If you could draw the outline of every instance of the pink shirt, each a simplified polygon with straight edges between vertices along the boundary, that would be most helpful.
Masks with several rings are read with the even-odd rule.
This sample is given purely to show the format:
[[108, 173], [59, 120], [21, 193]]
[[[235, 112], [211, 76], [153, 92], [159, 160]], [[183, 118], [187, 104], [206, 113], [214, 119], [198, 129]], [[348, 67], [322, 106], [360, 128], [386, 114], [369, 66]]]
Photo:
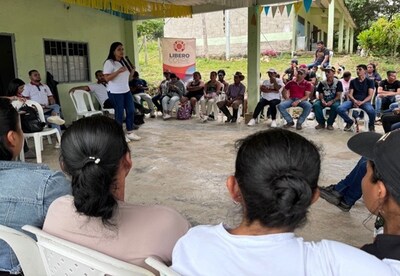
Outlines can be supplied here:
[[304, 80], [299, 83], [295, 81], [290, 81], [285, 85], [285, 89], [290, 91], [290, 98], [295, 98], [299, 99], [304, 97], [306, 91], [311, 92], [312, 90], [312, 86], [308, 81]]
[[174, 210], [163, 206], [145, 206], [135, 205], [118, 201], [118, 209], [112, 222], [116, 225], [109, 227], [104, 226], [100, 218], [90, 218], [84, 215], [77, 213], [73, 203], [73, 196], [64, 196], [55, 200], [50, 206], [44, 223], [43, 230], [55, 236], [84, 246], [129, 263], [150, 269], [144, 262], [147, 257], [152, 256], [158, 258], [166, 264], [171, 264], [172, 250], [177, 240], [187, 232], [190, 226], [186, 219]]

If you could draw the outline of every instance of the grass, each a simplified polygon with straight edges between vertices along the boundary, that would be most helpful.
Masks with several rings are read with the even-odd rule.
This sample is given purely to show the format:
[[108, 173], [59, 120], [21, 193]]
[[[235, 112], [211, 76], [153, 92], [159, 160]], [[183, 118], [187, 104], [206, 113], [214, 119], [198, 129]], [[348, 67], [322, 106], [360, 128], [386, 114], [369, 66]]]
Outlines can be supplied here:
[[[228, 61], [219, 59], [209, 59], [198, 57], [196, 60], [196, 70], [202, 73], [203, 80], [208, 80], [209, 72], [224, 69], [226, 73], [226, 79], [229, 83], [233, 82], [233, 75], [236, 71], [240, 71], [246, 76], [247, 74], [247, 58], [234, 58]], [[332, 59], [332, 65], [336, 67], [339, 64], [343, 65], [355, 76], [355, 67], [359, 64], [366, 64], [370, 62], [377, 64], [377, 69], [383, 78], [386, 78], [386, 70], [399, 70], [400, 59], [397, 59], [385, 57], [362, 57], [355, 55], [334, 55]], [[145, 65], [145, 55], [143, 47], [139, 54], [139, 60], [141, 77], [147, 81], [151, 90], [154, 90], [158, 85], [162, 79], [162, 62], [159, 58], [159, 49], [156, 41], [148, 42], [147, 48], [148, 56], [148, 63]], [[266, 76], [265, 72], [270, 68], [273, 68], [282, 74], [287, 67], [289, 66], [291, 58], [289, 55], [284, 55], [274, 58], [263, 57], [260, 61], [260, 69], [264, 79]], [[310, 64], [313, 60], [313, 55], [303, 55], [298, 57], [299, 64]], [[246, 85], [246, 78], [244, 84]]]

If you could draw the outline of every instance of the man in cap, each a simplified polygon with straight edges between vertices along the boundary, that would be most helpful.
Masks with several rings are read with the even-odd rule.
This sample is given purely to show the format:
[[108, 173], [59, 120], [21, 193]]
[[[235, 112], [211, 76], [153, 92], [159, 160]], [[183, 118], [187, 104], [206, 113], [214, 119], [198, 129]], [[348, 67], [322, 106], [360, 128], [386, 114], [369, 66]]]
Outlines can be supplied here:
[[336, 111], [340, 104], [341, 94], [343, 91], [342, 83], [338, 79], [334, 77], [336, 72], [335, 67], [331, 66], [327, 66], [324, 70], [326, 75], [326, 80], [322, 80], [318, 85], [317, 90], [319, 93], [319, 99], [315, 101], [313, 106], [316, 117], [318, 124], [315, 128], [318, 129], [325, 129], [325, 119], [323, 113], [323, 109], [330, 108], [329, 116], [327, 122], [327, 130], [333, 130], [333, 124], [335, 120], [337, 115], [337, 111]]
[[287, 123], [284, 127], [287, 128], [294, 126], [294, 122], [292, 116], [288, 113], [287, 108], [300, 106], [303, 110], [297, 122], [296, 127], [297, 131], [302, 129], [302, 125], [305, 120], [310, 113], [312, 106], [308, 100], [310, 95], [313, 88], [311, 84], [304, 79], [306, 73], [304, 69], [299, 69], [297, 75], [296, 80], [292, 80], [285, 85], [283, 92], [283, 97], [285, 100], [278, 105], [278, 109]]
[[[297, 72], [298, 68], [297, 69], [298, 64], [298, 60], [296, 59], [292, 59], [291, 62], [290, 67], [285, 70], [282, 76], [282, 79], [285, 84], [290, 81], [294, 79], [293, 78], [297, 76]], [[285, 78], [287, 75], [287, 79]]]
[[371, 100], [373, 96], [374, 88], [374, 81], [367, 78], [366, 75], [367, 65], [361, 64], [356, 67], [358, 77], [350, 81], [350, 86], [348, 96], [349, 100], [344, 102], [337, 108], [337, 112], [343, 119], [346, 123], [344, 130], [346, 131], [350, 131], [352, 126], [354, 123], [353, 119], [349, 117], [348, 111], [353, 107], [361, 109], [366, 112], [369, 118], [369, 131], [375, 131], [374, 123], [376, 114], [374, 108], [372, 107]]
[[260, 87], [261, 93], [262, 91], [262, 96], [253, 113], [253, 118], [249, 121], [248, 126], [255, 126], [256, 120], [260, 113], [266, 105], [269, 105], [269, 108], [272, 119], [271, 127], [277, 127], [276, 118], [277, 111], [276, 107], [281, 101], [280, 89], [284, 86], [282, 80], [276, 77], [277, 73], [276, 70], [271, 68], [267, 72], [269, 79], [265, 80]]
[[[238, 110], [240, 105], [243, 104], [246, 87], [240, 82], [244, 80], [244, 75], [240, 72], [236, 72], [234, 76], [234, 83], [229, 85], [228, 89], [226, 93], [226, 99], [217, 103], [218, 108], [224, 113], [227, 118], [227, 123], [232, 122], [233, 123], [237, 121]], [[228, 108], [232, 106], [233, 112], [232, 116]]]

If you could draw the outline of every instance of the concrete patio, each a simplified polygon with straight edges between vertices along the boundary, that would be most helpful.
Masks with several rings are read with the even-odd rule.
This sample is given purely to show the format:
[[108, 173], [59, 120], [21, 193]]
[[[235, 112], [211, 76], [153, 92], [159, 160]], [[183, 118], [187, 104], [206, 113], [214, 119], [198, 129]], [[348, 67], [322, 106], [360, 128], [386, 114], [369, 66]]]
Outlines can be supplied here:
[[[130, 143], [133, 162], [133, 168], [127, 179], [126, 188], [126, 201], [138, 204], [161, 204], [175, 208], [187, 218], [193, 225], [202, 224], [216, 224], [223, 221], [228, 224], [233, 225], [240, 220], [240, 211], [229, 198], [225, 186], [226, 177], [233, 173], [235, 153], [234, 142], [238, 139], [260, 130], [268, 128], [267, 122], [263, 122], [253, 127], [249, 127], [242, 122], [237, 124], [226, 124], [219, 122], [212, 122], [202, 123], [196, 118], [185, 121], [178, 121], [174, 119], [165, 122], [159, 117], [155, 119], [146, 119], [146, 123], [138, 130], [137, 134], [142, 137], [141, 141]], [[373, 238], [373, 217], [366, 224], [369, 214], [361, 200], [347, 213], [327, 203], [323, 199], [319, 199], [312, 207], [309, 213], [307, 225], [297, 232], [307, 240], [333, 239], [358, 246], [371, 242]], [[358, 161], [359, 157], [348, 150], [346, 144], [348, 139], [355, 134], [336, 129], [332, 131], [314, 129], [315, 121], [307, 121], [299, 133], [312, 140], [321, 146], [322, 162], [322, 173], [320, 177], [320, 185], [324, 186], [336, 183], [346, 175]], [[42, 161], [54, 169], [60, 169], [58, 162], [58, 151], [46, 143]], [[383, 132], [382, 128], [378, 126], [376, 131]]]

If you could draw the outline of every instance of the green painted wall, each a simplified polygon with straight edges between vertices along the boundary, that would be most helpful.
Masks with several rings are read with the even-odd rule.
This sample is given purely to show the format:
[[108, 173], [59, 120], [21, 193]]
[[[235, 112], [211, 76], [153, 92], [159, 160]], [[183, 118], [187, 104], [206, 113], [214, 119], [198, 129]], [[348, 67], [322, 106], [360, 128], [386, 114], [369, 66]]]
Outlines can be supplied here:
[[[43, 41], [45, 39], [62, 40], [88, 43], [89, 51], [89, 56], [90, 78], [94, 81], [94, 72], [103, 67], [103, 63], [107, 56], [110, 44], [115, 41], [120, 41], [125, 44], [125, 37], [126, 37], [124, 20], [93, 9], [72, 5], [67, 10], [67, 6], [59, 0], [2, 0], [0, 11], [0, 33], [14, 34], [15, 40], [15, 52], [16, 58], [17, 76], [25, 81], [29, 81], [28, 75], [28, 71], [34, 68], [40, 71], [43, 79], [45, 78], [44, 48]], [[87, 84], [88, 83], [63, 83], [58, 85], [61, 103], [64, 115], [68, 124], [75, 120], [76, 114], [68, 94], [69, 87]]]

